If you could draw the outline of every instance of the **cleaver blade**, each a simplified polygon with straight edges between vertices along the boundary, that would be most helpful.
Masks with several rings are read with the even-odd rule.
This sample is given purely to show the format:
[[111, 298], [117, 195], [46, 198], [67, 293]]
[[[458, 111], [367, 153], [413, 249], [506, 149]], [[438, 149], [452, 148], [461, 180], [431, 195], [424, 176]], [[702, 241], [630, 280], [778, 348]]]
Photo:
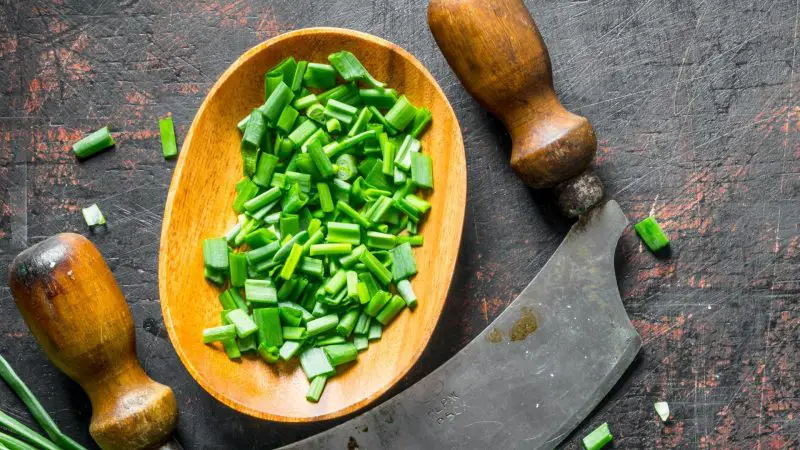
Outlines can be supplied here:
[[288, 449], [322, 448], [361, 449], [485, 449], [490, 448], [551, 449], [560, 443], [593, 409], [619, 379], [641, 347], [641, 338], [633, 327], [622, 304], [615, 277], [614, 255], [618, 239], [629, 222], [617, 203], [611, 200], [587, 213], [574, 225], [554, 254], [533, 280], [495, 321], [457, 354], [413, 386], [369, 411], [336, 427], [283, 448]]

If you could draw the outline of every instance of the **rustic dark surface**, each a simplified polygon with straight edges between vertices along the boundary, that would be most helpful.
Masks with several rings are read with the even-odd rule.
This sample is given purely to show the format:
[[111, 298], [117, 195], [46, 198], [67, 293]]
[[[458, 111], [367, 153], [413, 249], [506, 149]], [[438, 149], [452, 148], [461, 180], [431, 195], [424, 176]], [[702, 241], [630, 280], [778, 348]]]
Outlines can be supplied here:
[[[600, 423], [610, 422], [617, 448], [790, 448], [800, 446], [800, 204], [799, 80], [794, 71], [798, 41], [798, 1], [688, 0], [527, 0], [553, 57], [557, 89], [567, 107], [591, 119], [601, 141], [595, 167], [633, 222], [654, 211], [674, 242], [672, 256], [660, 260], [646, 251], [630, 228], [621, 239], [618, 274], [624, 303], [645, 344], [639, 357], [615, 390], [564, 444], [578, 449], [580, 437]], [[244, 49], [287, 30], [318, 25], [347, 27], [375, 34], [405, 47], [428, 67], [448, 95], [463, 127], [469, 171], [468, 208], [460, 259], [443, 320], [420, 364], [402, 384], [406, 387], [452, 355], [497, 316], [544, 264], [567, 229], [541, 195], [527, 190], [506, 165], [510, 144], [507, 134], [464, 91], [444, 61], [426, 26], [424, 1], [204, 1], [0, 0], [0, 267], [4, 269], [18, 251], [57, 232], [76, 231], [90, 236], [106, 257], [130, 303], [136, 323], [139, 354], [145, 369], [157, 380], [174, 387], [181, 413], [177, 435], [187, 448], [263, 448], [293, 441], [331, 425], [282, 426], [241, 416], [211, 398], [187, 375], [163, 329], [156, 282], [158, 243], [164, 202], [174, 163], [161, 159], [157, 118], [172, 113], [181, 137], [213, 81]], [[0, 277], [0, 349], [65, 430], [88, 446], [89, 404], [81, 389], [47, 362], [13, 305], [4, 277]], [[109, 123], [118, 138], [118, 147], [81, 164], [69, 153], [70, 144], [86, 132]], [[97, 202], [110, 222], [104, 233], [87, 233], [79, 209]], [[29, 424], [31, 418], [5, 385], [0, 385], [0, 408]], [[655, 400], [669, 400], [673, 419], [662, 425], [651, 408]]]

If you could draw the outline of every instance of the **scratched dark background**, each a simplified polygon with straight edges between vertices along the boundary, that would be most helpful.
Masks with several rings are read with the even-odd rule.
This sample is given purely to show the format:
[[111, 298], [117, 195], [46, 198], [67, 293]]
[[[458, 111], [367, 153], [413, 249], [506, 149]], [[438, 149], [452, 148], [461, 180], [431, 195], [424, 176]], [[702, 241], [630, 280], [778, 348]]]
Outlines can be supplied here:
[[[800, 429], [800, 148], [797, 61], [798, 1], [690, 0], [527, 0], [553, 57], [557, 89], [566, 107], [591, 119], [601, 142], [595, 167], [633, 222], [654, 211], [674, 242], [672, 257], [658, 260], [645, 250], [630, 228], [621, 239], [620, 286], [625, 305], [645, 344], [637, 360], [614, 391], [564, 444], [578, 449], [580, 437], [600, 423], [609, 421], [618, 448], [797, 448]], [[270, 37], [297, 28], [320, 25], [347, 27], [375, 34], [405, 47], [428, 67], [447, 94], [463, 127], [469, 172], [467, 216], [459, 263], [445, 314], [431, 346], [404, 386], [429, 372], [486, 327], [541, 268], [567, 229], [542, 199], [523, 186], [508, 168], [509, 139], [502, 127], [469, 97], [447, 66], [426, 26], [425, 0], [381, 2], [286, 0], [251, 2], [240, 0], [161, 2], [153, 0], [0, 0], [0, 266], [4, 269], [18, 251], [57, 232], [76, 231], [90, 236], [107, 258], [134, 312], [140, 358], [148, 373], [174, 389], [180, 406], [179, 439], [189, 448], [262, 448], [290, 442], [330, 426], [279, 426], [237, 414], [205, 394], [181, 365], [163, 328], [156, 282], [158, 244], [163, 207], [174, 164], [161, 159], [157, 118], [171, 113], [181, 137], [215, 79], [244, 50]], [[93, 444], [87, 432], [91, 411], [85, 394], [45, 359], [14, 306], [4, 278], [0, 282], [0, 349], [63, 428], [88, 446]], [[80, 164], [69, 151], [72, 141], [106, 123], [115, 131], [118, 147]], [[79, 208], [98, 202], [110, 223], [105, 233], [89, 234], [82, 221]], [[0, 408], [27, 423], [32, 420], [3, 384]], [[672, 421], [662, 425], [651, 408], [656, 400], [668, 400], [673, 412]]]

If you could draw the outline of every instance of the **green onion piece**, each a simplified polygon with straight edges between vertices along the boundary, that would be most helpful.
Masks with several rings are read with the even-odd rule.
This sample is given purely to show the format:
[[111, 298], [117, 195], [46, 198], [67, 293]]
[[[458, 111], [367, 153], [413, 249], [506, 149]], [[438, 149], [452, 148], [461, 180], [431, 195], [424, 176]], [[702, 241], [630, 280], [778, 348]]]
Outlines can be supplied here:
[[256, 332], [258, 329], [254, 321], [243, 311], [239, 309], [231, 310], [225, 315], [228, 321], [235, 326], [237, 334], [239, 338], [244, 338]]
[[421, 146], [420, 141], [414, 138], [410, 135], [406, 135], [402, 143], [395, 156], [395, 164], [402, 169], [406, 171], [409, 171], [411, 167], [411, 153], [419, 153]]
[[308, 195], [305, 194], [299, 183], [293, 183], [292, 186], [288, 192], [283, 198], [281, 202], [281, 206], [284, 212], [284, 213], [291, 214], [296, 213], [308, 203], [309, 199]]
[[333, 276], [328, 279], [324, 286], [324, 291], [331, 295], [335, 295], [339, 293], [341, 289], [345, 287], [346, 281], [346, 271], [340, 268]]
[[351, 137], [348, 137], [337, 143], [328, 151], [326, 147], [326, 152], [330, 158], [341, 152], [360, 144], [369, 139], [374, 139], [377, 133], [373, 130], [368, 130]]
[[342, 343], [344, 344], [329, 345], [324, 347], [323, 349], [330, 362], [334, 367], [357, 360], [358, 352], [355, 346], [351, 343]]
[[318, 97], [314, 94], [310, 94], [299, 98], [294, 101], [293, 105], [295, 109], [300, 110], [304, 110], [310, 107], [315, 104], [318, 104]]
[[411, 103], [406, 96], [401, 96], [392, 108], [387, 113], [385, 116], [386, 121], [394, 130], [402, 131], [412, 122], [417, 112], [416, 108]]
[[310, 246], [310, 256], [336, 255], [344, 255], [352, 253], [352, 244], [346, 243], [330, 243], [328, 244], [318, 244]]
[[249, 311], [247, 304], [240, 294], [239, 289], [231, 288], [227, 290], [229, 295], [235, 304], [237, 308], [245, 312]]
[[369, 330], [367, 334], [369, 340], [377, 340], [381, 338], [382, 334], [382, 330], [383, 328], [381, 324], [376, 322], [371, 322]]
[[388, 134], [384, 133], [380, 133], [378, 136], [379, 145], [381, 150], [382, 166], [382, 173], [393, 176], [395, 172], [394, 164], [395, 152], [395, 147], [393, 143], [389, 138]]
[[321, 337], [313, 344], [317, 347], [321, 347], [329, 345], [341, 344], [346, 342], [346, 339], [344, 337], [337, 335], [331, 335], [323, 338]]
[[347, 181], [352, 179], [358, 175], [357, 162], [356, 158], [352, 155], [346, 153], [339, 156], [336, 160], [337, 171], [336, 176], [338, 179]]
[[281, 324], [279, 316], [279, 309], [276, 307], [269, 307], [267, 308], [254, 308], [253, 313], [254, 322], [257, 326], [258, 336], [258, 340], [260, 344], [264, 344], [268, 347], [276, 346], [277, 348], [283, 344]]
[[383, 249], [391, 249], [395, 247], [396, 243], [397, 237], [391, 234], [381, 233], [373, 231], [368, 231], [366, 239], [366, 245], [369, 247]]
[[328, 120], [325, 114], [325, 107], [318, 103], [310, 106], [307, 111], [306, 114], [309, 118], [320, 124], [324, 123]]
[[365, 272], [359, 274], [359, 279], [366, 284], [371, 299], [371, 297], [381, 290], [379, 287], [371, 273]]
[[315, 141], [308, 146], [308, 152], [311, 156], [317, 169], [319, 170], [320, 175], [324, 178], [330, 178], [335, 172], [334, 168], [329, 158], [324, 152], [319, 142]]
[[311, 311], [313, 316], [317, 318], [322, 317], [328, 314], [328, 311], [326, 306], [320, 301], [318, 301], [314, 306], [313, 310]]
[[263, 113], [259, 109], [254, 109], [250, 114], [247, 126], [244, 133], [241, 144], [241, 149], [252, 151], [258, 148], [267, 129], [266, 119]]
[[333, 243], [347, 243], [355, 245], [360, 244], [361, 236], [359, 224], [352, 224], [336, 222], [328, 222], [327, 227], [327, 232], [326, 241]]
[[358, 261], [361, 255], [366, 249], [366, 245], [360, 245], [354, 249], [349, 255], [342, 257], [339, 261], [342, 267], [346, 268], [350, 268], [354, 266]]
[[270, 95], [276, 88], [280, 83], [284, 82], [284, 78], [283, 73], [277, 72], [279, 73], [269, 73], [265, 74], [264, 81], [264, 100], [266, 101]]
[[345, 51], [342, 51], [329, 55], [328, 60], [345, 81], [361, 81], [369, 85], [374, 88], [383, 88], [385, 84], [375, 79], [371, 75], [357, 58], [351, 52]]
[[307, 257], [301, 258], [300, 264], [298, 268], [299, 271], [305, 274], [320, 277], [324, 276], [324, 266], [322, 261], [318, 259]]
[[281, 236], [294, 235], [300, 232], [300, 225], [299, 216], [295, 214], [287, 213], [280, 213], [279, 226], [280, 234]]
[[4, 433], [0, 432], [0, 449], [5, 450], [36, 450], [37, 448], [47, 450], [61, 450], [61, 448], [32, 429], [0, 410], [0, 425], [6, 428], [13, 433], [31, 443], [36, 445], [36, 447], [30, 445]]
[[302, 89], [303, 85], [303, 78], [308, 65], [308, 61], [299, 61], [297, 65], [293, 75], [291, 84], [290, 85], [293, 92], [298, 92]]
[[271, 230], [267, 228], [259, 228], [247, 234], [245, 238], [245, 241], [250, 248], [254, 249], [262, 247], [278, 239], [277, 238], [276, 234]]
[[334, 134], [338, 133], [342, 131], [342, 127], [341, 123], [338, 119], [334, 118], [328, 119], [325, 123], [326, 130], [330, 133]]
[[307, 230], [312, 235], [316, 233], [316, 231], [321, 229], [322, 222], [318, 219], [314, 219], [310, 220], [308, 225]]
[[350, 198], [350, 193], [352, 189], [352, 185], [345, 181], [337, 178], [333, 180], [332, 191], [335, 200], [345, 202], [349, 202]]
[[116, 144], [107, 127], [104, 127], [92, 133], [73, 144], [72, 149], [75, 155], [80, 159], [85, 159]]
[[279, 307], [280, 305], [280, 301], [284, 301], [287, 300], [294, 288], [298, 281], [298, 278], [290, 278], [292, 279], [286, 280], [282, 283], [280, 288], [277, 292], [277, 296], [279, 301]]
[[329, 314], [310, 321], [306, 323], [307, 333], [308, 336], [315, 336], [330, 330], [335, 329], [338, 323], [338, 316], [335, 314]]
[[310, 380], [320, 375], [331, 376], [335, 374], [335, 370], [322, 348], [309, 348], [300, 354], [300, 360], [301, 366], [306, 376]]
[[598, 450], [604, 447], [608, 443], [613, 440], [613, 436], [611, 434], [607, 423], [604, 423], [582, 439], [585, 450]]
[[421, 107], [417, 109], [412, 125], [411, 130], [409, 134], [413, 137], [417, 139], [421, 136], [430, 124], [432, 119], [432, 113], [427, 107]]
[[302, 244], [308, 239], [308, 235], [307, 231], [301, 231], [301, 232], [287, 240], [273, 257], [273, 261], [277, 261], [278, 262], [282, 261], [288, 257], [292, 249], [294, 244]]
[[320, 375], [313, 378], [310, 383], [309, 388], [306, 395], [306, 400], [313, 403], [317, 403], [322, 395], [328, 377], [324, 375]]
[[245, 353], [255, 351], [259, 348], [258, 347], [257, 334], [254, 333], [247, 337], [242, 339], [238, 339], [237, 343], [240, 353]]
[[238, 306], [234, 301], [229, 292], [230, 289], [221, 292], [218, 297], [219, 301], [222, 306], [223, 310], [231, 310], [237, 308]]
[[370, 300], [369, 291], [366, 284], [362, 282], [357, 282], [357, 294], [359, 301], [359, 303], [363, 305], [369, 303]]
[[357, 321], [353, 332], [357, 335], [366, 335], [369, 331], [371, 321], [371, 317], [362, 310]]
[[663, 231], [659, 224], [653, 216], [649, 216], [634, 226], [637, 233], [652, 252], [657, 252], [668, 246], [670, 242], [669, 239]]
[[295, 74], [296, 70], [297, 63], [294, 57], [289, 56], [283, 60], [269, 71], [266, 75], [271, 75], [273, 76], [279, 74], [281, 75], [282, 79], [287, 85], [291, 84]]
[[279, 348], [276, 346], [270, 346], [263, 342], [258, 345], [258, 354], [263, 360], [269, 364], [273, 364], [278, 362], [279, 358]]
[[247, 116], [242, 119], [237, 123], [237, 127], [241, 133], [244, 133], [246, 129], [247, 124], [249, 120], [249, 113], [248, 116]]
[[318, 195], [319, 195], [320, 208], [322, 212], [327, 213], [334, 211], [334, 205], [329, 184], [322, 182], [317, 184]]
[[431, 157], [425, 154], [419, 153], [411, 153], [411, 179], [418, 187], [422, 188], [433, 189], [433, 173]]
[[209, 239], [205, 239], [203, 243], [204, 264], [206, 268], [221, 272], [225, 272], [229, 269], [228, 258], [228, 248], [227, 243], [224, 238], [213, 238]]
[[176, 140], [172, 117], [166, 117], [159, 120], [159, 125], [162, 148], [162, 154], [165, 159], [169, 159], [175, 157], [177, 154], [177, 149]]
[[223, 274], [219, 272], [205, 267], [204, 272], [204, 277], [208, 280], [217, 285], [221, 286], [225, 284], [225, 278]]
[[375, 317], [381, 310], [390, 300], [392, 297], [391, 293], [383, 291], [377, 291], [372, 297], [369, 302], [364, 309], [364, 312], [371, 317]]
[[305, 328], [296, 326], [284, 326], [281, 330], [283, 340], [303, 340], [305, 337]]
[[353, 271], [346, 271], [346, 277], [347, 297], [353, 299], [358, 298], [358, 292], [357, 288], [359, 281], [357, 272]]
[[236, 340], [230, 339], [221, 341], [223, 346], [226, 353], [229, 359], [239, 359], [241, 356], [241, 352], [237, 344]]
[[282, 360], [288, 361], [297, 355], [297, 354], [302, 347], [302, 343], [294, 341], [286, 340], [279, 350], [279, 355]]
[[[270, 94], [264, 105], [259, 108], [264, 114], [270, 123], [276, 123], [285, 107], [291, 103], [295, 95], [290, 88], [285, 82], [280, 82]], [[250, 128], [251, 124], [248, 124], [248, 129]]]
[[274, 187], [252, 198], [244, 203], [244, 209], [249, 212], [256, 211], [279, 199], [283, 194], [280, 188]]
[[251, 279], [247, 279], [244, 286], [245, 290], [245, 297], [250, 304], [260, 306], [258, 307], [273, 306], [277, 306], [277, 292], [272, 282], [268, 280]]
[[333, 66], [325, 64], [315, 63], [308, 63], [304, 76], [304, 85], [310, 88], [329, 89], [336, 85], [336, 71]]
[[316, 132], [318, 128], [317, 124], [313, 121], [304, 121], [301, 125], [297, 127], [288, 135], [288, 139], [294, 144], [295, 148], [299, 147], [305, 142]]
[[245, 254], [231, 252], [229, 255], [230, 281], [232, 286], [237, 287], [243, 287], [247, 276], [247, 259]]
[[420, 215], [424, 214], [430, 209], [431, 205], [428, 201], [420, 198], [413, 194], [408, 194], [402, 201]]
[[654, 402], [654, 408], [660, 418], [662, 422], [666, 422], [669, 418], [670, 414], [670, 411], [668, 403], [664, 401]]
[[374, 203], [373, 208], [368, 211], [368, 218], [371, 222], [376, 223], [382, 221], [389, 209], [392, 204], [392, 200], [385, 196], [382, 196]]
[[[368, 229], [371, 225], [370, 221], [355, 210], [349, 205], [347, 203], [340, 200], [338, 201], [336, 206], [336, 210], [348, 217], [355, 222], [357, 226], [365, 227], [363, 228]], [[356, 245], [360, 243], [360, 234], [358, 242], [352, 242]]]
[[407, 175], [401, 170], [397, 167], [394, 167], [394, 171], [393, 181], [395, 185], [401, 185], [405, 183], [407, 179]]
[[398, 292], [405, 302], [408, 307], [412, 309], [416, 307], [417, 303], [417, 298], [414, 292], [410, 282], [406, 279], [396, 282], [396, 287]]
[[104, 216], [99, 208], [96, 204], [93, 204], [88, 207], [82, 209], [82, 213], [85, 223], [91, 228], [93, 227], [105, 225], [106, 221]]
[[286, 183], [296, 183], [300, 185], [301, 191], [307, 194], [311, 192], [311, 176], [308, 174], [291, 171], [286, 170], [285, 174], [286, 178]]
[[359, 352], [363, 351], [367, 349], [369, 345], [369, 341], [367, 337], [363, 336], [355, 336], [353, 339], [353, 343], [356, 348]]
[[414, 275], [417, 271], [416, 265], [411, 247], [409, 243], [404, 243], [390, 250], [390, 254], [393, 261], [392, 268], [392, 277], [396, 280], [402, 280]]
[[401, 297], [395, 294], [391, 299], [380, 311], [375, 317], [376, 320], [385, 326], [392, 322], [397, 315], [406, 307], [406, 301]]
[[379, 89], [372, 88], [368, 89], [359, 89], [359, 96], [361, 100], [365, 105], [380, 108], [388, 109], [395, 105], [398, 98], [396, 90], [392, 89]]
[[422, 235], [415, 235], [411, 236], [397, 236], [397, 243], [399, 244], [408, 243], [413, 246], [420, 246], [424, 244], [424, 239]]
[[294, 244], [288, 257], [280, 273], [280, 277], [286, 280], [290, 279], [294, 273], [297, 267], [302, 256], [303, 246], [296, 244]]
[[287, 105], [283, 110], [280, 115], [276, 124], [277, 128], [286, 133], [290, 133], [292, 130], [295, 122], [299, 115], [299, 113], [296, 109], [291, 106]]
[[244, 212], [244, 203], [258, 194], [259, 187], [248, 178], [244, 178], [237, 186], [237, 195], [233, 204], [233, 210], [238, 213]]
[[280, 242], [276, 240], [271, 242], [264, 246], [247, 252], [246, 254], [249, 266], [254, 267], [260, 263], [269, 260], [277, 253], [281, 246]]
[[358, 109], [347, 104], [333, 99], [332, 99], [327, 102], [324, 112], [325, 117], [330, 118], [334, 118], [338, 120], [342, 123], [348, 125], [352, 124], [356, 120], [356, 116], [358, 113]]
[[236, 333], [236, 329], [234, 325], [223, 325], [218, 327], [207, 328], [203, 330], [203, 343], [206, 344], [227, 339], [235, 339], [237, 335]]
[[365, 130], [366, 126], [372, 118], [373, 114], [368, 108], [364, 107], [359, 112], [356, 120], [347, 135], [351, 137]]
[[[321, 229], [317, 229], [311, 236], [303, 245], [303, 255], [306, 255], [310, 253], [311, 247], [318, 244], [324, 240], [324, 234]], [[311, 230], [311, 227], [307, 228]]]
[[392, 136], [396, 135], [397, 131], [392, 126], [386, 119], [382, 113], [377, 108], [373, 106], [368, 107], [373, 114], [373, 118], [380, 124], [384, 127], [385, 132]]

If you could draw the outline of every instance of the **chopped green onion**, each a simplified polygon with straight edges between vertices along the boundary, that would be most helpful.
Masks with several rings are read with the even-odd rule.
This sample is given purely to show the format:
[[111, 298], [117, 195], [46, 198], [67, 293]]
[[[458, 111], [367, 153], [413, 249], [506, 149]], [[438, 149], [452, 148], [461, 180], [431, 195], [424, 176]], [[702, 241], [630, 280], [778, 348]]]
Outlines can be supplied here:
[[359, 352], [363, 351], [367, 349], [369, 345], [369, 341], [367, 337], [363, 336], [355, 336], [353, 339], [353, 343], [356, 348]]
[[205, 344], [223, 340], [226, 339], [235, 339], [237, 335], [236, 333], [236, 329], [234, 325], [224, 325], [220, 326], [209, 328], [203, 330], [203, 342]]
[[374, 79], [364, 67], [360, 61], [351, 52], [345, 51], [341, 51], [336, 53], [329, 55], [328, 59], [339, 74], [347, 81], [361, 81], [369, 85], [374, 88], [383, 88], [386, 84]]
[[300, 361], [302, 369], [309, 380], [321, 375], [327, 376], [331, 376], [335, 374], [335, 370], [322, 348], [309, 348], [300, 354]]
[[350, 254], [352, 251], [352, 244], [346, 243], [331, 243], [327, 244], [318, 244], [310, 246], [310, 256], [335, 255]]
[[417, 139], [421, 136], [430, 124], [432, 120], [432, 113], [428, 108], [424, 107], [418, 108], [413, 121], [410, 134], [413, 137]]
[[366, 245], [369, 247], [383, 249], [391, 249], [395, 247], [397, 239], [397, 237], [391, 234], [381, 233], [373, 231], [367, 232]]
[[657, 252], [663, 249], [669, 245], [669, 239], [663, 231], [659, 224], [653, 216], [649, 216], [634, 226], [636, 231], [647, 246], [652, 252]]
[[432, 189], [433, 187], [433, 176], [432, 161], [430, 156], [422, 153], [411, 153], [411, 179], [418, 187]]
[[253, 313], [254, 321], [257, 327], [258, 335], [258, 340], [260, 344], [264, 344], [268, 347], [276, 346], [277, 348], [283, 344], [281, 324], [279, 316], [279, 309], [276, 307], [268, 307], [266, 308], [254, 308]]
[[613, 440], [613, 436], [611, 434], [607, 423], [604, 423], [582, 439], [583, 446], [587, 450], [598, 450], [606, 446], [605, 445]]
[[298, 265], [300, 260], [302, 256], [303, 246], [296, 244], [294, 244], [286, 261], [280, 273], [280, 277], [286, 280], [290, 279]]
[[323, 64], [310, 62], [307, 66], [304, 76], [304, 85], [309, 88], [328, 89], [336, 85], [336, 71], [332, 65]]
[[274, 76], [279, 74], [282, 80], [285, 84], [290, 85], [293, 79], [296, 72], [297, 63], [294, 57], [290, 56], [284, 59], [267, 73], [268, 76]]
[[364, 309], [364, 312], [371, 317], [375, 317], [381, 310], [390, 300], [392, 297], [391, 293], [383, 291], [377, 291], [372, 297], [369, 302]]
[[276, 234], [271, 230], [267, 228], [259, 228], [247, 234], [245, 238], [245, 241], [249, 248], [255, 249], [266, 245], [276, 240], [277, 238]]
[[392, 278], [399, 281], [407, 278], [416, 274], [417, 270], [415, 261], [411, 247], [409, 243], [404, 243], [390, 250], [391, 257], [393, 262], [392, 267]]
[[385, 116], [386, 121], [394, 130], [402, 131], [412, 122], [417, 112], [416, 108], [410, 102], [406, 96], [401, 96], [394, 105], [387, 113]]
[[367, 334], [369, 340], [379, 340], [382, 336], [382, 332], [383, 326], [379, 323], [375, 322], [370, 324], [369, 330]]
[[93, 204], [88, 207], [82, 209], [82, 214], [85, 222], [90, 228], [98, 226], [106, 225], [106, 220], [104, 216], [99, 208], [96, 204]]
[[323, 349], [330, 362], [334, 367], [351, 362], [356, 360], [358, 355], [358, 351], [352, 343], [342, 343], [344, 344], [329, 345], [324, 347]]
[[229, 256], [230, 280], [233, 287], [243, 287], [248, 274], [247, 267], [248, 269], [246, 255], [242, 253], [235, 253], [231, 252]]
[[333, 134], [338, 133], [342, 131], [342, 127], [341, 123], [338, 119], [334, 118], [333, 118], [326, 120], [325, 125], [326, 129], [328, 132]]
[[385, 326], [392, 322], [402, 309], [406, 307], [406, 301], [401, 297], [395, 294], [391, 299], [380, 311], [375, 317], [376, 320]]
[[315, 336], [330, 330], [335, 329], [338, 324], [338, 316], [335, 314], [329, 314], [310, 321], [306, 323], [307, 333], [308, 336]]
[[295, 147], [300, 147], [307, 140], [316, 132], [318, 128], [317, 124], [313, 121], [306, 121], [296, 128], [288, 135], [288, 139], [293, 143]]
[[318, 375], [311, 380], [308, 391], [306, 395], [306, 400], [313, 403], [317, 403], [322, 395], [328, 377], [325, 375]]
[[[367, 268], [382, 284], [387, 285], [392, 279], [392, 273], [385, 267], [379, 261], [369, 250], [365, 250], [360, 257], [359, 261], [364, 264]], [[393, 264], [394, 267], [397, 264]]]
[[296, 326], [285, 326], [281, 328], [282, 335], [283, 340], [303, 340], [305, 337], [305, 328]]
[[307, 60], [298, 62], [292, 78], [291, 87], [292, 91], [298, 92], [303, 88], [304, 75], [308, 65]]
[[282, 360], [288, 361], [297, 355], [303, 344], [300, 342], [286, 340], [279, 350], [279, 355]]
[[295, 109], [300, 110], [305, 110], [315, 104], [318, 104], [318, 97], [314, 94], [310, 94], [299, 98], [294, 101], [293, 105]]
[[228, 339], [221, 341], [223, 345], [225, 351], [229, 359], [239, 359], [241, 356], [241, 352], [237, 344], [236, 340], [232, 339]]
[[308, 146], [308, 152], [311, 156], [316, 167], [323, 178], [330, 178], [335, 172], [334, 168], [329, 158], [324, 152], [319, 142], [316, 141]]
[[238, 337], [243, 338], [255, 333], [258, 329], [254, 321], [243, 311], [239, 309], [231, 310], [225, 315], [228, 321], [235, 326]]
[[162, 154], [165, 159], [169, 159], [177, 156], [177, 150], [176, 139], [172, 117], [166, 117], [159, 120], [159, 125], [162, 148]]
[[299, 113], [296, 109], [291, 106], [286, 106], [283, 110], [280, 115], [276, 124], [277, 128], [286, 133], [290, 133], [292, 130], [295, 122], [299, 115]]
[[273, 364], [279, 361], [279, 348], [276, 346], [270, 346], [264, 342], [263, 342], [258, 345], [258, 354], [266, 363]]
[[243, 206], [246, 211], [251, 212], [258, 210], [269, 204], [274, 202], [283, 196], [280, 188], [274, 187], [256, 196], [245, 202]]
[[322, 277], [324, 274], [324, 267], [322, 261], [318, 259], [307, 257], [301, 258], [300, 264], [298, 268], [301, 272], [306, 274], [318, 277]]
[[417, 298], [410, 283], [407, 279], [403, 279], [396, 283], [397, 290], [400, 295], [404, 300], [409, 308], [415, 308], [417, 304]]
[[411, 167], [411, 154], [419, 152], [421, 147], [420, 141], [407, 134], [402, 143], [395, 156], [395, 164], [402, 169], [406, 171], [409, 171]]
[[72, 149], [77, 158], [81, 159], [85, 159], [116, 144], [107, 127], [104, 127], [92, 133], [73, 144]]
[[666, 422], [669, 418], [670, 414], [670, 411], [668, 403], [664, 401], [654, 402], [654, 408], [660, 418], [662, 422]]
[[359, 89], [359, 96], [364, 104], [368, 106], [373, 106], [379, 108], [391, 108], [396, 102], [398, 98], [396, 90], [392, 89], [379, 89], [372, 88], [368, 89]]
[[[355, 222], [357, 226], [365, 227], [363, 228], [368, 229], [371, 225], [370, 221], [355, 210], [349, 205], [347, 203], [340, 200], [338, 201], [336, 206], [336, 210], [342, 213], [348, 217]], [[358, 244], [360, 241], [360, 234], [359, 237], [359, 242], [354, 242], [354, 244]]]
[[244, 286], [245, 290], [245, 297], [250, 304], [257, 305], [260, 307], [271, 306], [277, 306], [277, 292], [272, 282], [268, 280], [251, 279], [247, 279]]
[[210, 239], [205, 239], [203, 243], [204, 264], [207, 269], [223, 272], [227, 271], [229, 267], [228, 256], [228, 248], [226, 240], [223, 238], [214, 238]]
[[339, 261], [341, 266], [348, 269], [352, 267], [358, 262], [361, 255], [366, 249], [366, 245], [360, 245], [354, 249], [349, 255], [342, 257]]
[[[280, 82], [270, 94], [264, 105], [258, 109], [263, 112], [265, 117], [272, 123], [276, 123], [285, 107], [291, 103], [295, 95], [290, 88], [285, 82]], [[248, 122], [248, 130], [252, 124]]]
[[352, 224], [336, 222], [329, 222], [327, 225], [328, 232], [326, 238], [327, 241], [333, 243], [347, 243], [355, 245], [360, 244], [361, 236], [359, 224]]
[[359, 111], [357, 118], [355, 122], [346, 136], [352, 137], [364, 130], [374, 114], [367, 108], [365, 107]]

